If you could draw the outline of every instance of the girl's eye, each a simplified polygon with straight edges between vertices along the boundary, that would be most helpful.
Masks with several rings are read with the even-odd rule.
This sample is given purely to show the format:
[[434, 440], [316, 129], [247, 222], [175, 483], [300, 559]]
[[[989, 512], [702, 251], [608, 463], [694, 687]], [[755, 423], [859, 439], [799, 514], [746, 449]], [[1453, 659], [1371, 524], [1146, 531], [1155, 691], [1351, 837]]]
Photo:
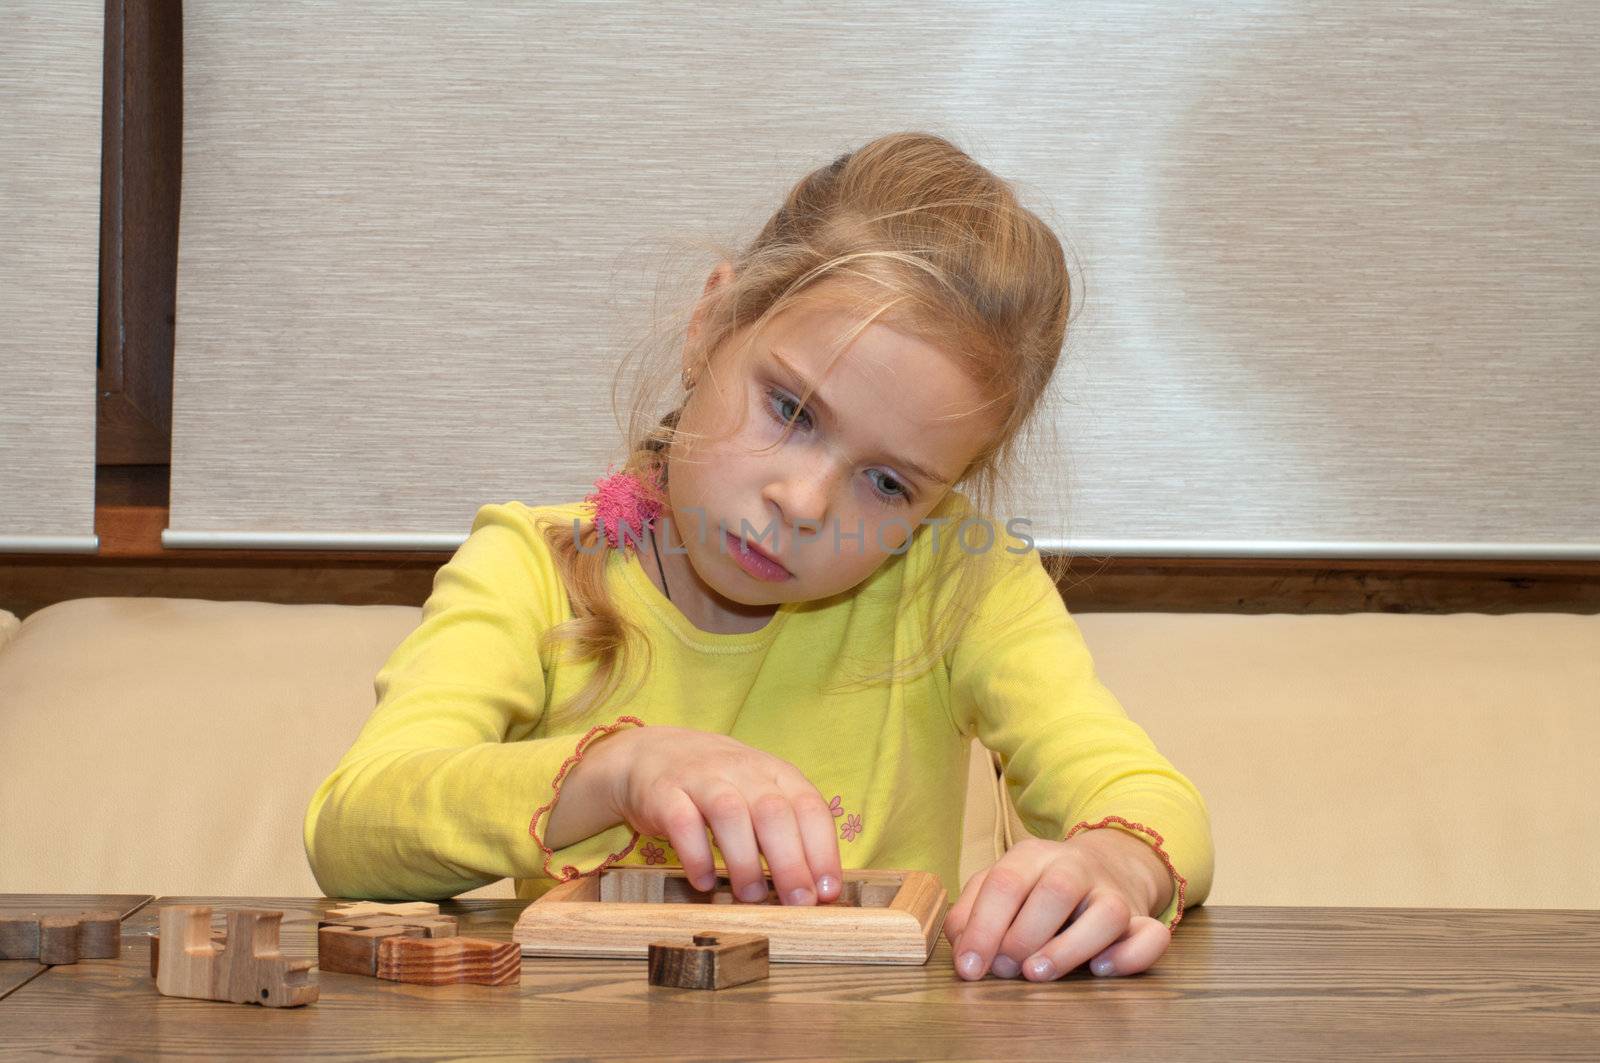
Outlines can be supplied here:
[[[809, 430], [813, 425], [810, 415], [788, 394], [776, 388], [767, 388], [768, 401], [766, 405], [769, 413], [778, 424], [787, 424], [792, 420]], [[876, 484], [874, 488], [880, 500], [889, 505], [910, 505], [911, 497], [905, 485], [885, 474], [881, 484], [889, 486], [889, 491]], [[794, 412], [782, 412], [788, 407], [794, 407]]]
[[885, 492], [880, 489], [879, 493], [889, 502], [893, 504], [909, 504], [910, 496], [905, 486], [891, 477], [885, 476], [882, 483], [890, 485], [895, 489], [891, 492]]
[[768, 409], [779, 423], [787, 423], [795, 416], [791, 414], [779, 414], [778, 409], [785, 405], [795, 407], [799, 412], [797, 423], [802, 424], [807, 431], [812, 425], [809, 413], [804, 411], [794, 399], [783, 392], [770, 387], [767, 392], [769, 398]]

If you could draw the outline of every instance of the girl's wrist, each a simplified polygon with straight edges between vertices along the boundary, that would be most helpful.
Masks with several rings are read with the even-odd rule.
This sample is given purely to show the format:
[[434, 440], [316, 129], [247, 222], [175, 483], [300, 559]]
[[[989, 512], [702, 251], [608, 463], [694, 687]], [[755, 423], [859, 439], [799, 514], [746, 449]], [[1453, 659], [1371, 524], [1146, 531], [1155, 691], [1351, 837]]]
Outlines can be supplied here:
[[1146, 910], [1140, 913], [1154, 917], [1165, 911], [1171, 901], [1174, 887], [1171, 876], [1161, 859], [1150, 845], [1131, 834], [1112, 825], [1080, 832], [1072, 841], [1086, 840], [1107, 858], [1114, 861], [1122, 871], [1121, 878], [1139, 883], [1146, 898]]
[[625, 806], [624, 798], [631, 759], [632, 736], [642, 729], [638, 727], [625, 727], [599, 739], [588, 750], [589, 755], [598, 758], [595, 767], [602, 773], [603, 785], [600, 789], [607, 803], [607, 808], [616, 822], [627, 822], [623, 810]]

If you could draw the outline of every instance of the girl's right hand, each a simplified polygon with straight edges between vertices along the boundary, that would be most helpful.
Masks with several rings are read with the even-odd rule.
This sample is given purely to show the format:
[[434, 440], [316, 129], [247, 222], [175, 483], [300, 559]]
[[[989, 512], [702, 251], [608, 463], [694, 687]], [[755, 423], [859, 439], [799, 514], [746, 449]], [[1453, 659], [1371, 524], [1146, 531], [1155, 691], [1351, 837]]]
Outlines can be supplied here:
[[745, 901], [764, 901], [768, 891], [760, 859], [764, 854], [776, 891], [784, 904], [807, 905], [838, 898], [843, 881], [833, 812], [816, 787], [793, 764], [724, 735], [683, 728], [653, 725], [621, 732], [608, 740], [624, 739], [614, 783], [614, 810], [635, 832], [670, 839], [691, 883], [703, 892], [715, 887], [716, 871], [705, 829], [709, 826], [725, 860], [734, 895]]

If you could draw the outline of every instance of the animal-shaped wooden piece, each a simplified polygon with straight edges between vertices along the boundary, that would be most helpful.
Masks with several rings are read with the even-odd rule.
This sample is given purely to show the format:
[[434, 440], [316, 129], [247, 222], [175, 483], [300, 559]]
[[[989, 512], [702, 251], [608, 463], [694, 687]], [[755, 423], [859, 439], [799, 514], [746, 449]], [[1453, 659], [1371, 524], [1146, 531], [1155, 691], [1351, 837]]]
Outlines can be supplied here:
[[40, 963], [50, 965], [72, 964], [82, 959], [119, 957], [121, 944], [121, 915], [114, 911], [92, 911], [72, 915], [54, 914], [0, 915], [0, 959], [36, 960]]
[[[383, 940], [393, 937], [420, 938], [450, 938], [457, 934], [457, 920], [453, 916], [437, 914], [437, 904], [388, 906], [367, 904], [338, 906], [318, 923], [318, 966], [320, 970], [377, 977], [380, 945]], [[419, 909], [424, 907], [433, 909], [431, 914], [425, 911], [409, 914], [372, 909]], [[353, 909], [357, 915], [336, 915]]]
[[706, 932], [694, 934], [689, 944], [673, 940], [650, 942], [648, 952], [648, 981], [652, 985], [700, 989], [720, 989], [766, 978], [769, 972], [769, 941], [765, 936]]
[[229, 911], [224, 939], [217, 941], [210, 927], [210, 906], [171, 905], [159, 911], [160, 938], [166, 942], [165, 955], [156, 959], [156, 941], [152, 941], [152, 966], [157, 989], [162, 995], [257, 1004], [270, 1007], [295, 1007], [317, 1001], [319, 989], [311, 961], [289, 961], [278, 948], [282, 911], [254, 909]]
[[[157, 933], [149, 936], [150, 972], [152, 979], [159, 976], [160, 938]], [[226, 942], [226, 931], [214, 928], [210, 932], [210, 941], [220, 949]]]

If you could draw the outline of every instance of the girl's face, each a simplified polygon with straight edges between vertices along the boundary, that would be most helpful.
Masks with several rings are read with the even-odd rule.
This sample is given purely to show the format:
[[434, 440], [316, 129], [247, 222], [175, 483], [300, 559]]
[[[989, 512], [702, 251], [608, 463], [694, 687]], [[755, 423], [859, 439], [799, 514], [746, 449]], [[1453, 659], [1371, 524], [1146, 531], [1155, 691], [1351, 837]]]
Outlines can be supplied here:
[[[740, 332], [697, 377], [678, 427], [688, 434], [668, 451], [671, 530], [659, 541], [672, 543], [661, 555], [673, 603], [702, 630], [732, 632], [759, 629], [780, 603], [824, 598], [856, 587], [896, 552], [947, 493], [988, 440], [993, 424], [976, 411], [981, 394], [940, 350], [876, 322], [860, 333], [832, 364], [829, 348], [851, 325], [849, 318], [825, 305], [780, 315], [740, 360]], [[737, 539], [772, 556], [782, 568], [741, 562]], [[643, 551], [638, 560], [658, 583], [653, 555]], [[779, 443], [789, 418], [795, 419], [788, 438]]]

